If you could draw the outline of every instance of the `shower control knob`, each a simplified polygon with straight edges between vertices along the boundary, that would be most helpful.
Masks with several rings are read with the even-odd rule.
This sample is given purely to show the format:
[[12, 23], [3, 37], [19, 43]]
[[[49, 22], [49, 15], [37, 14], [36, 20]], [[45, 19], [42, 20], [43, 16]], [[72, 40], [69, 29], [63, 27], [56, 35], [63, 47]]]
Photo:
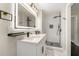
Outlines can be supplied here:
[[60, 33], [62, 31], [60, 28]]

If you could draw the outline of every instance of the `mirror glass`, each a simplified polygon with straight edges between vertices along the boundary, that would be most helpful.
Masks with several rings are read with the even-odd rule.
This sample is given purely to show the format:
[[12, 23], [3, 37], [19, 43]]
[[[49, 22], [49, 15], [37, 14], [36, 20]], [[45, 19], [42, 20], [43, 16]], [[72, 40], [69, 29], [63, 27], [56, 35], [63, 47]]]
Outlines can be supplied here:
[[17, 22], [16, 20], [17, 24], [17, 27], [22, 28], [29, 28], [32, 27], [30, 28], [35, 27], [35, 23], [36, 19], [35, 16], [34, 16], [29, 12], [27, 8], [23, 7], [22, 4], [18, 4], [17, 7], [17, 20], [16, 18]]

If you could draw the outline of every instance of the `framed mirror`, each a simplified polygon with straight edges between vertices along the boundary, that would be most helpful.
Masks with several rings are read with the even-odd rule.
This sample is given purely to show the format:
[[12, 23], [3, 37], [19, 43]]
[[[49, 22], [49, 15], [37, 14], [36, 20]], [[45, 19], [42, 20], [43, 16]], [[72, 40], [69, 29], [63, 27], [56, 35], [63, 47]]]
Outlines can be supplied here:
[[18, 29], [25, 29], [32, 28], [36, 28], [36, 18], [30, 11], [29, 13], [29, 8], [28, 10], [27, 6], [25, 6], [22, 4], [19, 3], [15, 5], [16, 12], [15, 10], [16, 14], [15, 12], [16, 16], [15, 19], [16, 17], [15, 22], [15, 28]]
[[12, 14], [9, 13], [4, 11], [0, 10], [0, 19], [10, 21], [12, 21]]

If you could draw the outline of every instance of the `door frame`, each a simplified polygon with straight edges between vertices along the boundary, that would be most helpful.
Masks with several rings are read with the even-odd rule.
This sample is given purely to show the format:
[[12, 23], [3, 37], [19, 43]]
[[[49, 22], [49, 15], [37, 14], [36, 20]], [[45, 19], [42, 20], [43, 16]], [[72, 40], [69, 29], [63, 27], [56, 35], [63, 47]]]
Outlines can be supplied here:
[[68, 3], [66, 6], [66, 52], [67, 56], [71, 56], [71, 8], [74, 3]]

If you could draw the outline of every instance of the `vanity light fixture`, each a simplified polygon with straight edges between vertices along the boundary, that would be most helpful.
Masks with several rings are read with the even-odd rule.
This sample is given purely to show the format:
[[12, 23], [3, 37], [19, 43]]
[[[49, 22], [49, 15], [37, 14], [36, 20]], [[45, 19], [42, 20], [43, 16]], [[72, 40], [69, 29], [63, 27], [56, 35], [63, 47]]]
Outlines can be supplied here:
[[31, 3], [30, 6], [37, 14], [38, 15], [39, 10], [35, 3]]

